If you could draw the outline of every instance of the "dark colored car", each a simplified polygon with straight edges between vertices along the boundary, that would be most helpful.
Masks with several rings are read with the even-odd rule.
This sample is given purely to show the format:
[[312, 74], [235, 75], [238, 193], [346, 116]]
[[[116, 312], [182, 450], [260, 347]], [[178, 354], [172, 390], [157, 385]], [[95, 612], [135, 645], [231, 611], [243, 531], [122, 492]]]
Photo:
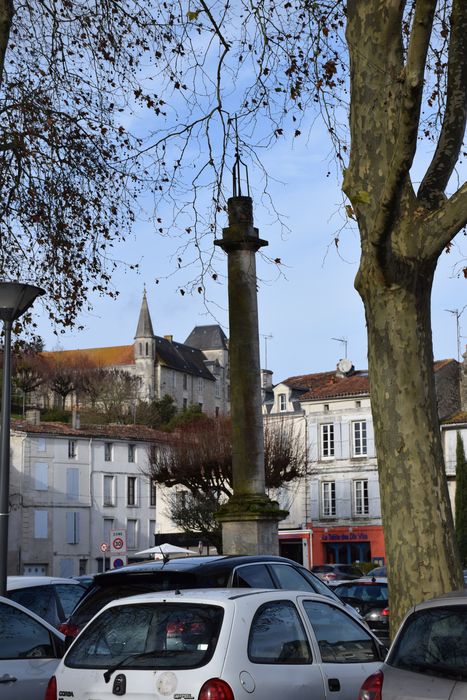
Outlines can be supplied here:
[[385, 644], [389, 644], [389, 618], [388, 595], [388, 587], [386, 579], [373, 579], [369, 580], [367, 579], [344, 582], [334, 587], [333, 590], [339, 597], [344, 602], [354, 607], [368, 625], [375, 635]]
[[372, 577], [387, 577], [387, 568], [384, 564], [383, 566], [379, 566], [371, 570], [367, 573], [367, 576]]
[[352, 565], [338, 564], [325, 564], [313, 566], [311, 570], [314, 574], [327, 583], [339, 580], [351, 580], [360, 578], [364, 576], [363, 572], [359, 568]]
[[67, 636], [75, 637], [89, 620], [107, 603], [116, 599], [147, 592], [180, 589], [232, 587], [300, 590], [319, 593], [340, 602], [339, 598], [322, 581], [301, 565], [284, 557], [263, 555], [253, 556], [211, 556], [180, 558], [165, 561], [153, 561], [135, 565], [131, 565], [96, 575], [93, 582], [68, 619], [58, 628]]

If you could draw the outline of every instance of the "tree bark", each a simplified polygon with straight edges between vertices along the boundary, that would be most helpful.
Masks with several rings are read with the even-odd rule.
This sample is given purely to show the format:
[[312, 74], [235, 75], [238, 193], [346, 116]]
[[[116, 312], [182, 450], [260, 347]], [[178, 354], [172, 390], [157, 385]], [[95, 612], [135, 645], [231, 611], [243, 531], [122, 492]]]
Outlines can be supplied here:
[[351, 107], [350, 111], [351, 151], [349, 166], [344, 179], [344, 189], [352, 203], [359, 226], [362, 250], [360, 266], [355, 285], [364, 302], [368, 335], [369, 371], [391, 603], [391, 631], [395, 631], [409, 607], [420, 601], [463, 586], [445, 473], [435, 392], [430, 309], [432, 284], [438, 258], [447, 242], [461, 226], [465, 213], [465, 194], [461, 189], [450, 201], [436, 193], [436, 204], [426, 191], [422, 200], [417, 197], [410, 178], [417, 142], [426, 58], [437, 0], [420, 0], [416, 5], [407, 53], [403, 47], [401, 30], [405, 3], [401, 0], [388, 0], [384, 2], [349, 0], [347, 33], [351, 64]]

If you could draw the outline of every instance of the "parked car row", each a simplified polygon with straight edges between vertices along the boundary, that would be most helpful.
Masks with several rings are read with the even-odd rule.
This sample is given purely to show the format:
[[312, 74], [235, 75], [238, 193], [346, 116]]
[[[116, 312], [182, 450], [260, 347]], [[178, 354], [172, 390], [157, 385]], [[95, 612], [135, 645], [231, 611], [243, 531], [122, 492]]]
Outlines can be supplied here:
[[[130, 700], [157, 694], [168, 698], [189, 697], [200, 700], [238, 700], [246, 690], [253, 700], [272, 700], [302, 694], [304, 688], [318, 700], [334, 697], [346, 700], [466, 700], [467, 696], [467, 592], [462, 591], [419, 604], [407, 613], [385, 660], [387, 628], [379, 627], [372, 611], [387, 619], [387, 580], [373, 577], [339, 582], [332, 591], [304, 567], [281, 557], [245, 557], [207, 557], [142, 564], [95, 576], [77, 607], [93, 617], [75, 640], [69, 635], [70, 649], [63, 634], [36, 613], [11, 599], [0, 597], [0, 697], [4, 700], [59, 700], [64, 697], [109, 697], [124, 695]], [[67, 586], [71, 589], [77, 586], [49, 577], [47, 583], [37, 576], [33, 588]], [[27, 590], [27, 577], [18, 577], [24, 581], [9, 592]]]

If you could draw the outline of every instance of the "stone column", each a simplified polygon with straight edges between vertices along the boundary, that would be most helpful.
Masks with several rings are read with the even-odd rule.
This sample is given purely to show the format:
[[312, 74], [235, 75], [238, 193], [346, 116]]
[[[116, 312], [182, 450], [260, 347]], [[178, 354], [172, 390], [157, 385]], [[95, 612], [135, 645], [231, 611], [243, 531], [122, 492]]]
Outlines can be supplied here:
[[229, 226], [223, 230], [223, 239], [214, 243], [222, 248], [228, 257], [229, 341], [233, 457], [233, 495], [228, 502], [221, 507], [216, 517], [222, 524], [224, 554], [278, 554], [278, 522], [286, 516], [288, 512], [280, 510], [277, 502], [273, 501], [266, 495], [265, 486], [263, 424], [261, 406], [261, 389], [256, 270], [255, 255], [260, 247], [267, 245], [267, 241], [259, 238], [258, 229], [253, 226], [252, 201], [250, 197], [240, 196], [228, 199]]

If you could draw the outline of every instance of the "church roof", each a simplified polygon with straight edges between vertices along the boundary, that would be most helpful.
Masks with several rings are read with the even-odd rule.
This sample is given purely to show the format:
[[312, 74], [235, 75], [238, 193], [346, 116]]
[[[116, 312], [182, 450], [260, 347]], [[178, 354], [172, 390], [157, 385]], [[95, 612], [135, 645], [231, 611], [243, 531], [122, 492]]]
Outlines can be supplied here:
[[207, 368], [205, 362], [205, 357], [201, 350], [193, 347], [157, 336], [156, 337], [156, 352], [158, 361], [170, 368], [188, 373], [211, 380], [215, 379], [212, 374]]
[[137, 327], [136, 331], [135, 338], [153, 338], [154, 334], [146, 296], [146, 291], [144, 291], [142, 303]]
[[227, 338], [222, 329], [218, 324], [213, 324], [215, 325], [195, 326], [195, 327], [185, 341], [185, 345], [205, 351], [208, 350], [212, 350], [227, 349], [228, 345]]
[[87, 362], [94, 367], [104, 367], [135, 364], [133, 345], [69, 350], [45, 351], [40, 354], [46, 359], [50, 358], [66, 365], [72, 365], [83, 364]]

